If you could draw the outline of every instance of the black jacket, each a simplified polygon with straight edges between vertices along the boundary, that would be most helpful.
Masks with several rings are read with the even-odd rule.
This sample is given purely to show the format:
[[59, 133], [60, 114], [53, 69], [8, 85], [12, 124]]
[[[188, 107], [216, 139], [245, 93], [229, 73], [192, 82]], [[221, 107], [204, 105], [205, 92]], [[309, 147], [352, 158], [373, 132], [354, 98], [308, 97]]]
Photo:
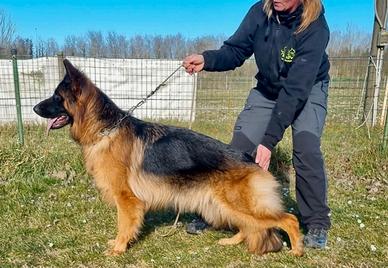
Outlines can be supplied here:
[[270, 19], [263, 10], [263, 2], [261, 1], [252, 6], [237, 30], [224, 44], [219, 50], [210, 50], [203, 52], [205, 62], [204, 71], [222, 71], [231, 70], [242, 65], [244, 61], [254, 54], [259, 71], [256, 76], [257, 80], [257, 89], [266, 97], [276, 101], [272, 116], [261, 144], [272, 150], [282, 138], [285, 130], [292, 123], [304, 106], [313, 86], [317, 82], [329, 79], [328, 73], [330, 66], [325, 50], [329, 39], [329, 30], [324, 16], [322, 12], [318, 19], [311, 23], [307, 29], [297, 35], [295, 32], [300, 23], [303, 10], [302, 4], [291, 14], [274, 13]]

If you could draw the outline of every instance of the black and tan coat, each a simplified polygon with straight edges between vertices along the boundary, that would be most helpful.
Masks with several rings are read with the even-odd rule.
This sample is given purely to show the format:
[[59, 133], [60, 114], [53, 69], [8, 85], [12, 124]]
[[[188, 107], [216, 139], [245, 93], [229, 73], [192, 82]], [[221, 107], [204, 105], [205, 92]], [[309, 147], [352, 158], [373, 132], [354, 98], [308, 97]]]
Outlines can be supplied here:
[[282, 243], [273, 228], [280, 228], [287, 232], [291, 242], [292, 253], [299, 256], [303, 254], [303, 248], [298, 222], [295, 216], [284, 212], [278, 188], [278, 184], [272, 175], [258, 167], [250, 157], [230, 149], [227, 145], [201, 134], [186, 129], [150, 123], [128, 116], [118, 125], [116, 123], [126, 115], [109, 98], [67, 60], [65, 60], [66, 76], [56, 89], [52, 97], [43, 101], [34, 107], [35, 112], [44, 118], [51, 118], [50, 128], [59, 128], [69, 124], [72, 138], [79, 143], [82, 149], [87, 170], [94, 178], [105, 200], [117, 207], [118, 221], [118, 233], [115, 239], [109, 242], [111, 248], [106, 252], [112, 256], [125, 252], [128, 244], [136, 240], [142, 225], [145, 213], [150, 210], [171, 207], [181, 212], [195, 212], [201, 214], [204, 219], [215, 227], [232, 227], [239, 232], [231, 238], [219, 240], [219, 244], [226, 245], [237, 244], [245, 241], [250, 252], [260, 254], [281, 249]]

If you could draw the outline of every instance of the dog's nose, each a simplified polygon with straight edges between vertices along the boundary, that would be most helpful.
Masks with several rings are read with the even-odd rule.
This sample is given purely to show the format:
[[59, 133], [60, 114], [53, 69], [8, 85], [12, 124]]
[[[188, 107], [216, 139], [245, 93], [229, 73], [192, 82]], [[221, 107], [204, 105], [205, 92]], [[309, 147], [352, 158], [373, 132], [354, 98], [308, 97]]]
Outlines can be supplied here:
[[40, 110], [39, 105], [35, 105], [33, 108], [33, 111], [37, 114], [39, 115], [40, 114]]

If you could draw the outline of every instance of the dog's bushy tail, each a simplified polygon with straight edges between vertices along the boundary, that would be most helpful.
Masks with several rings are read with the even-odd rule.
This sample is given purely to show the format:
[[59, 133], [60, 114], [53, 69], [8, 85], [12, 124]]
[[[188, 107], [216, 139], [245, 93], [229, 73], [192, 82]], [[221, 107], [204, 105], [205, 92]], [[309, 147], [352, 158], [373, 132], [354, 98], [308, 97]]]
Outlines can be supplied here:
[[283, 246], [283, 243], [279, 233], [276, 229], [272, 228], [264, 231], [262, 244], [261, 242], [260, 246], [261, 247], [257, 250], [263, 254], [270, 252], [277, 252], [281, 250]]
[[252, 192], [253, 202], [253, 209], [256, 217], [261, 218], [270, 215], [275, 218], [280, 216], [283, 212], [283, 203], [281, 198], [279, 189], [280, 185], [272, 175], [268, 172], [261, 170], [257, 170], [251, 174], [249, 180], [250, 188]]

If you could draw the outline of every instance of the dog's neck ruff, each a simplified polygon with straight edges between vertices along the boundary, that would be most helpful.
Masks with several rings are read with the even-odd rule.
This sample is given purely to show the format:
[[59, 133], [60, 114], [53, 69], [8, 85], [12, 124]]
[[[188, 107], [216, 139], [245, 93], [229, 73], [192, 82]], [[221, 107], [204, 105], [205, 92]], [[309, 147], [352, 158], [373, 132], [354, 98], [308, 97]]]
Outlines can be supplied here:
[[103, 136], [108, 136], [112, 133], [117, 130], [124, 119], [132, 115], [132, 112], [127, 112], [114, 124], [112, 125], [114, 126], [110, 126], [103, 128], [100, 132], [100, 136], [105, 137]]
[[101, 130], [99, 134], [100, 134], [101, 137], [105, 137], [110, 135], [112, 133], [117, 130], [117, 127], [112, 127], [114, 128], [105, 128]]

